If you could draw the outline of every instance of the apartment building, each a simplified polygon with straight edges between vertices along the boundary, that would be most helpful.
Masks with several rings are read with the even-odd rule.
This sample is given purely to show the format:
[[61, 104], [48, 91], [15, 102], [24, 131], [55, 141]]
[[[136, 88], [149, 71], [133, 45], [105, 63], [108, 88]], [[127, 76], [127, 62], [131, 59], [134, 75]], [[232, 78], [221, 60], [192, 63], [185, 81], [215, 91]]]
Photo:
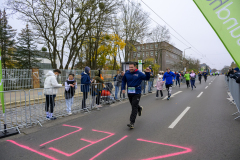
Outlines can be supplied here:
[[166, 71], [166, 68], [170, 68], [173, 71], [179, 71], [179, 68], [175, 66], [175, 64], [182, 60], [182, 51], [170, 44], [166, 42], [162, 42], [158, 43], [157, 42], [153, 43], [146, 43], [142, 44], [137, 42], [135, 45], [136, 51], [131, 53], [130, 56], [130, 61], [132, 61], [143, 60], [143, 61], [148, 58], [154, 58], [156, 63], [160, 65], [160, 70]]

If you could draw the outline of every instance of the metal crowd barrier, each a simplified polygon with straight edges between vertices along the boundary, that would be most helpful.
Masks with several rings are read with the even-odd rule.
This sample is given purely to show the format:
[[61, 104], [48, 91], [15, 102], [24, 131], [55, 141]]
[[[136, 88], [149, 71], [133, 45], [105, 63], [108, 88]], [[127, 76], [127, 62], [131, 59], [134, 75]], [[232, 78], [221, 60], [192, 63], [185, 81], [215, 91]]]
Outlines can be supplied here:
[[0, 137], [3, 137], [15, 134], [20, 133], [20, 130], [18, 129], [25, 127], [29, 124], [28, 117], [28, 110], [26, 107], [26, 92], [23, 90], [14, 90], [10, 91], [2, 91], [1, 90], [0, 95], [4, 97], [1, 100], [0, 121]]
[[[225, 75], [225, 80], [227, 84], [229, 90], [233, 99], [235, 106], [236, 104], [237, 112], [231, 115], [235, 115], [239, 113], [240, 113], [240, 84], [236, 83], [236, 80], [231, 78], [229, 78], [226, 76]], [[235, 120], [239, 118], [240, 118], [240, 116], [239, 116], [235, 118]]]
[[[41, 88], [31, 89], [27, 91], [23, 90], [4, 91], [0, 93], [4, 95], [4, 100], [5, 114], [1, 108], [0, 111], [0, 132], [6, 135], [10, 135], [12, 131], [11, 130], [15, 131], [15, 133], [20, 133], [19, 129], [24, 128], [30, 127], [37, 124], [41, 126], [50, 118], [46, 114], [46, 106], [49, 106], [49, 114], [50, 116], [51, 105], [53, 105], [53, 115], [55, 118], [68, 116], [72, 114], [76, 114], [80, 112], [84, 112], [88, 113], [95, 109], [98, 110], [102, 107], [101, 104], [110, 104], [114, 103], [118, 101], [122, 101], [128, 99], [127, 94], [122, 94], [120, 85], [117, 93], [115, 88], [114, 81], [110, 82], [98, 83], [93, 83], [89, 85], [79, 84], [81, 85], [75, 85], [74, 88], [65, 86], [56, 88]], [[142, 83], [145, 85], [146, 93], [148, 92], [148, 82], [146, 81]], [[155, 78], [152, 90], [154, 90], [155, 86], [157, 80]], [[69, 105], [71, 106], [71, 110], [69, 112]], [[115, 96], [116, 92], [118, 96]], [[74, 89], [74, 92], [71, 90]]]

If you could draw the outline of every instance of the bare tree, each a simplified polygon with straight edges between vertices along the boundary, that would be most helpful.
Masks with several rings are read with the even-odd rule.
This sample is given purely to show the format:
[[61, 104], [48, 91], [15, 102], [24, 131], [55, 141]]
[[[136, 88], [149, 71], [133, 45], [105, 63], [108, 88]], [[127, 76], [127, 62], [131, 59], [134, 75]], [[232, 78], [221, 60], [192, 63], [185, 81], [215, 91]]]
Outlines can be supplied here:
[[142, 11], [141, 4], [136, 2], [132, 2], [134, 1], [128, 3], [124, 3], [122, 6], [122, 12], [120, 16], [120, 18], [122, 22], [122, 33], [126, 43], [125, 52], [124, 56], [125, 62], [128, 61], [131, 56], [132, 51], [134, 51], [134, 44], [143, 37], [145, 36], [148, 30], [150, 23], [150, 21], [148, 13]]

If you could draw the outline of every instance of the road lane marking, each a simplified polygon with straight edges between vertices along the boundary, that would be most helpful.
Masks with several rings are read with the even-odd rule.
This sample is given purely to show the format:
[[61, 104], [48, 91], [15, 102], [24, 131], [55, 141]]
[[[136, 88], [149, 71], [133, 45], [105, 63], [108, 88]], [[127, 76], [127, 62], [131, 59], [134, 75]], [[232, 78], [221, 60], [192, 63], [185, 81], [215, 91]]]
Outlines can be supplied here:
[[202, 92], [196, 97], [198, 98], [204, 93]]
[[168, 128], [169, 128], [173, 129], [179, 121], [180, 121], [190, 108], [191, 107], [187, 107], [175, 120]]
[[208, 84], [211, 85], [211, 83]]
[[[179, 91], [175, 93], [170, 96], [173, 97], [178, 94], [182, 92], [183, 91]], [[166, 97], [161, 100], [165, 100], [169, 97], [167, 95]]]
[[209, 87], [207, 86], [204, 88], [207, 89]]

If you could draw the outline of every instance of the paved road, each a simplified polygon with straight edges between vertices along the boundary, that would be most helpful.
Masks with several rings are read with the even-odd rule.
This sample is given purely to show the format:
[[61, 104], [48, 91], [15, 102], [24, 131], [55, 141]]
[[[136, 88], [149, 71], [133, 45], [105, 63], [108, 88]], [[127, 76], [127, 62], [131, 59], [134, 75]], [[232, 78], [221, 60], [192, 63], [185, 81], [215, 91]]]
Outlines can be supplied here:
[[[0, 140], [0, 160], [34, 160], [48, 159], [71, 160], [94, 160], [126, 160], [149, 159], [190, 160], [240, 160], [240, 122], [233, 119], [232, 113], [236, 112], [236, 107], [228, 103], [227, 99], [227, 94], [224, 76], [208, 78], [207, 83], [197, 84], [197, 88], [192, 91], [184, 86], [174, 88], [172, 93], [176, 95], [168, 101], [167, 100], [155, 99], [155, 93], [142, 97], [141, 104], [144, 108], [142, 117], [137, 117], [135, 129], [129, 130], [126, 125], [129, 122], [130, 108], [129, 102], [125, 102], [106, 107], [99, 111], [95, 111], [88, 114], [80, 114], [57, 120], [44, 125], [43, 128], [37, 127], [29, 129], [25, 129], [21, 135]], [[164, 91], [165, 96], [167, 91]]]

